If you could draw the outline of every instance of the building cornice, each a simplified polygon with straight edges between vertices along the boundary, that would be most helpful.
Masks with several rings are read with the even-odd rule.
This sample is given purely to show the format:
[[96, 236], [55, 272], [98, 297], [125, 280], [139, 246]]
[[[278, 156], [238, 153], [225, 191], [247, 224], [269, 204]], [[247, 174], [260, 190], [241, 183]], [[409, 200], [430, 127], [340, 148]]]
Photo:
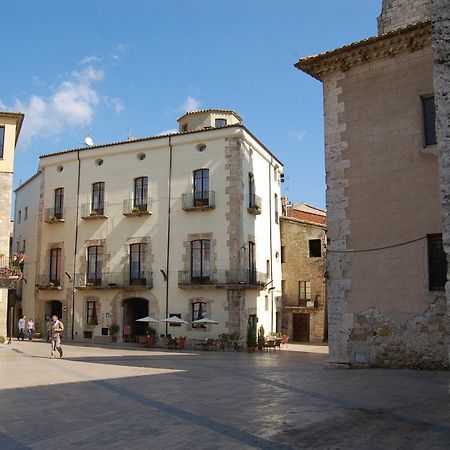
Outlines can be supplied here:
[[22, 126], [24, 117], [24, 113], [16, 112], [12, 112], [0, 111], [0, 116], [10, 117], [11, 118], [15, 119], [16, 123], [16, 129], [15, 144], [17, 144], [17, 142]]
[[416, 51], [431, 45], [431, 40], [432, 34], [431, 23], [428, 19], [427, 21], [416, 23], [403, 28], [392, 31], [388, 33], [373, 37], [320, 54], [300, 59], [294, 66], [298, 69], [321, 81], [326, 74], [340, 71], [345, 72], [355, 66], [368, 63], [383, 58], [395, 56], [402, 53]]

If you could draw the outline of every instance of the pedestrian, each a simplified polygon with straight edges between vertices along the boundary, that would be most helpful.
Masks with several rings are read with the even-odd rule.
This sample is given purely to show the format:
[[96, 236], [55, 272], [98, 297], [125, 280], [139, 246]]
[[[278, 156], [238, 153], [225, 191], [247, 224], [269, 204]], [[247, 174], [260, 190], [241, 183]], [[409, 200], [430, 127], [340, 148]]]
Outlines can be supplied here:
[[18, 322], [18, 328], [19, 332], [18, 336], [18, 340], [24, 340], [25, 321], [25, 316], [20, 316], [20, 318]]
[[32, 318], [30, 318], [27, 325], [29, 338], [29, 341], [33, 340], [32, 339], [35, 326], [34, 322]]
[[52, 315], [52, 323], [51, 332], [52, 336], [51, 347], [51, 358], [54, 358], [54, 350], [58, 351], [61, 359], [63, 356], [63, 351], [61, 347], [61, 335], [64, 331], [64, 327], [63, 322], [59, 320], [57, 315]]

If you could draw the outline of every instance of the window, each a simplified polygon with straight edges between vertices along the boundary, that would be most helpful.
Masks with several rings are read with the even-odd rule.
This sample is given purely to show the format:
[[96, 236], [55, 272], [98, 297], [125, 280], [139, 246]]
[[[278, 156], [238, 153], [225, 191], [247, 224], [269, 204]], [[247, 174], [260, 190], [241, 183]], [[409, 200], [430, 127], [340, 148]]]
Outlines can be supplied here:
[[[179, 313], [172, 313], [168, 315], [170, 316], [168, 317], [170, 317], [174, 316], [180, 318], [181, 320], [181, 314]], [[179, 323], [169, 323], [169, 326], [174, 327], [174, 326], [179, 327], [182, 325]]]
[[4, 145], [5, 129], [4, 127], [0, 127], [0, 158], [3, 159], [4, 155]]
[[195, 240], [191, 242], [191, 280], [196, 282], [203, 283], [209, 281], [210, 277], [210, 240]]
[[276, 194], [274, 194], [274, 201], [275, 219], [275, 223], [277, 223], [279, 222], [279, 218], [278, 201], [278, 195]]
[[49, 282], [56, 286], [60, 286], [61, 274], [61, 262], [62, 248], [55, 248], [50, 250], [50, 269]]
[[56, 188], [54, 192], [54, 217], [57, 219], [62, 219], [63, 217], [64, 192], [64, 188]]
[[87, 248], [87, 283], [97, 286], [101, 285], [102, 277], [103, 255], [103, 246], [92, 246]]
[[21, 223], [22, 212], [20, 209], [18, 212], [18, 223]]
[[321, 257], [321, 240], [319, 239], [313, 239], [309, 240], [309, 257]]
[[23, 240], [22, 251], [24, 253], [26, 253], [26, 241], [25, 239]]
[[265, 311], [269, 311], [269, 297], [267, 294], [265, 297]]
[[306, 306], [306, 301], [310, 300], [311, 298], [311, 283], [308, 281], [299, 281], [299, 306]]
[[97, 316], [96, 303], [95, 301], [87, 301], [86, 304], [86, 323], [90, 325], [98, 325], [98, 320]]
[[148, 177], [139, 177], [134, 180], [134, 200], [133, 207], [139, 209], [139, 211], [143, 212], [147, 211], [148, 193]]
[[268, 279], [270, 276], [270, 274], [271, 270], [270, 272], [271, 267], [270, 260], [266, 260], [266, 275]]
[[257, 326], [257, 318], [256, 314], [250, 314], [248, 318], [248, 325], [251, 327], [256, 328]]
[[252, 283], [256, 282], [256, 269], [255, 248], [255, 243], [250, 241], [249, 242], [249, 251], [248, 255], [249, 267], [248, 266], [249, 272], [249, 282]]
[[193, 189], [194, 193], [194, 206], [209, 206], [209, 169], [200, 169], [195, 171], [194, 171], [193, 175], [194, 181]]
[[427, 236], [428, 258], [428, 269], [429, 291], [444, 291], [447, 278], [447, 261], [442, 239], [442, 234], [432, 234]]
[[248, 176], [249, 199], [249, 208], [254, 208], [255, 206], [255, 198], [254, 200], [255, 194], [255, 184], [254, 177], [253, 173], [249, 173]]
[[103, 215], [104, 213], [104, 204], [105, 186], [105, 182], [97, 182], [92, 185], [92, 197], [91, 212], [96, 214]]
[[140, 243], [135, 244], [130, 244], [130, 284], [145, 284], [146, 279], [145, 274], [145, 264], [146, 244]]
[[28, 207], [25, 207], [24, 212], [24, 221], [26, 221], [28, 217]]
[[281, 246], [281, 263], [285, 263], [285, 256], [286, 258], [285, 250], [285, 246]]
[[222, 118], [217, 118], [219, 119], [215, 119], [215, 127], [223, 127], [227, 125], [227, 120]]
[[428, 97], [423, 97], [422, 100], [423, 117], [424, 123], [424, 136], [425, 146], [429, 146], [437, 143], [436, 134], [435, 120], [436, 118], [435, 113], [435, 109], [434, 96], [430, 96]]
[[[192, 322], [203, 318], [207, 316], [207, 303], [205, 302], [197, 301], [192, 303]], [[205, 328], [205, 324], [192, 324], [193, 328]]]

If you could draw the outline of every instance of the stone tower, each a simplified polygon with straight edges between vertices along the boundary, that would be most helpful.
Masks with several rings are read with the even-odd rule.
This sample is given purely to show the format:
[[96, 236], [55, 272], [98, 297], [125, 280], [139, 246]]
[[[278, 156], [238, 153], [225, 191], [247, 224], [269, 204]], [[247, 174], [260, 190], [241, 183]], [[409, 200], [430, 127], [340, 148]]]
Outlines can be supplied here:
[[378, 34], [380, 35], [404, 26], [429, 19], [430, 15], [430, 0], [383, 0], [382, 11], [378, 19]]

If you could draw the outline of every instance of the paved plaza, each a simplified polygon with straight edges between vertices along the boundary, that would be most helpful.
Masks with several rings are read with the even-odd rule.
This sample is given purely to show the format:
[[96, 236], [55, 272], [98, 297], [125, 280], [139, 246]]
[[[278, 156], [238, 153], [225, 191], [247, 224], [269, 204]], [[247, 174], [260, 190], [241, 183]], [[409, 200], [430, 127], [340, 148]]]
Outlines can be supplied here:
[[325, 347], [289, 346], [287, 350], [253, 353], [149, 350], [125, 345], [97, 347], [66, 343], [64, 359], [49, 359], [49, 344], [38, 342], [14, 342], [10, 345], [0, 345], [0, 449], [250, 449], [254, 448], [273, 449], [317, 448], [322, 449], [450, 449], [449, 372], [438, 372], [374, 369], [368, 370], [327, 369]]

